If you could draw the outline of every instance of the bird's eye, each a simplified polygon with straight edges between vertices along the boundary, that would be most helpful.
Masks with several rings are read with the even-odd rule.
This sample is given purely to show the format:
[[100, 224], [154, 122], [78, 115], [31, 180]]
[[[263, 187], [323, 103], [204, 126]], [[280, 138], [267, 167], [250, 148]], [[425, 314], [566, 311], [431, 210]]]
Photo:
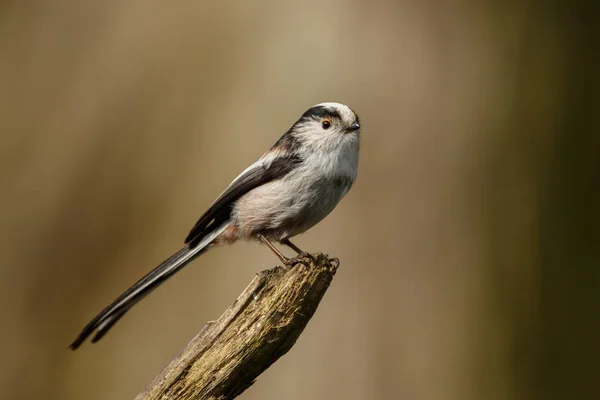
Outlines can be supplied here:
[[326, 130], [330, 128], [332, 124], [330, 119], [323, 119], [322, 122], [322, 128]]

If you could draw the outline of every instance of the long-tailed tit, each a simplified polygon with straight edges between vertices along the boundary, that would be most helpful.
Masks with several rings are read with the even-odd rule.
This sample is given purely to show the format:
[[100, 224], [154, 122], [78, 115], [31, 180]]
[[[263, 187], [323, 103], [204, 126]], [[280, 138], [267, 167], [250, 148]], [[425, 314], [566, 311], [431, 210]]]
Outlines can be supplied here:
[[260, 241], [270, 248], [284, 264], [289, 265], [294, 261], [285, 257], [272, 243], [278, 242], [291, 248], [299, 254], [305, 254], [298, 247], [291, 243], [289, 239], [309, 229], [330, 213], [349, 190], [357, 176], [360, 125], [358, 117], [352, 109], [345, 105], [337, 103], [322, 103], [307, 110], [301, 117], [275, 144], [271, 149], [238, 176], [215, 201], [194, 226], [185, 240], [185, 246], [137, 282], [95, 317], [82, 331], [70, 347], [76, 350], [88, 336], [97, 331], [91, 342], [97, 342], [132, 306], [191, 261], [211, 248], [244, 240]]

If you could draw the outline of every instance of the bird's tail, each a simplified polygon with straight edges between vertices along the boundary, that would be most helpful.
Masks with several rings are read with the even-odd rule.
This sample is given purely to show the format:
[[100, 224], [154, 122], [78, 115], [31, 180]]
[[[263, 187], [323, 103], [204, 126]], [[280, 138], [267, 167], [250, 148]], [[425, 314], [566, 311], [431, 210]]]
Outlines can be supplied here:
[[195, 247], [188, 244], [159, 265], [119, 296], [113, 303], [108, 306], [91, 321], [89, 322], [70, 346], [72, 350], [76, 349], [95, 331], [97, 331], [91, 342], [96, 342], [101, 339], [116, 322], [133, 306], [144, 297], [166, 280], [208, 249], [212, 241], [227, 228], [227, 224], [224, 224], [218, 228], [214, 230], [204, 238]]

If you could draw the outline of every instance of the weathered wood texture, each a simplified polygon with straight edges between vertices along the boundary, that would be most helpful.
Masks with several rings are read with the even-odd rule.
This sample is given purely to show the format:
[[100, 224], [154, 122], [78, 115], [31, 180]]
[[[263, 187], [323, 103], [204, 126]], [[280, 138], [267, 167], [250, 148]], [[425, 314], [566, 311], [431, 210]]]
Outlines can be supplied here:
[[207, 323], [177, 358], [170, 363], [135, 400], [162, 399], [233, 399], [250, 386], [261, 373], [292, 347], [314, 313], [331, 282], [337, 268], [337, 263], [331, 263], [325, 255], [316, 254], [315, 261], [305, 258], [289, 270], [279, 267], [260, 272], [218, 320]]

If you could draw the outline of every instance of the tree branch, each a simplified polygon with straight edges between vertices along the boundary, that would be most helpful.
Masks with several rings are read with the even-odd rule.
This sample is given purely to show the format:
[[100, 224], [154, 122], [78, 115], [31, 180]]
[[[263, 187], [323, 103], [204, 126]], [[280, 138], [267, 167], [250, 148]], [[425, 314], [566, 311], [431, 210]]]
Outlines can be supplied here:
[[279, 267], [260, 272], [217, 321], [208, 322], [186, 347], [150, 384], [135, 400], [166, 399], [198, 400], [213, 399], [225, 400], [235, 398], [251, 385], [258, 376], [292, 347], [314, 313], [331, 282], [337, 268], [337, 263], [330, 263], [326, 255], [317, 254], [314, 261], [307, 258], [289, 270]]

